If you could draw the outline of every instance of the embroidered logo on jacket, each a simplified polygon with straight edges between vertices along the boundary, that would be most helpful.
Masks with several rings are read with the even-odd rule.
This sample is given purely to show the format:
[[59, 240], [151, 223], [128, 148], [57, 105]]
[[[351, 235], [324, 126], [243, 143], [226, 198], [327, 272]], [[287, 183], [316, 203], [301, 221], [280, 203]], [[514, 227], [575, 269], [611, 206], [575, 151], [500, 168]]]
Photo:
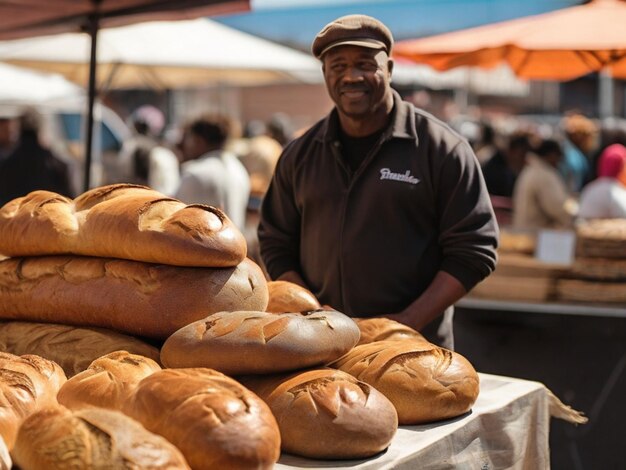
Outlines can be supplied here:
[[408, 169], [405, 173], [396, 173], [392, 172], [389, 168], [382, 168], [380, 171], [380, 180], [391, 180], [409, 183], [410, 184], [416, 185], [420, 180], [412, 175]]

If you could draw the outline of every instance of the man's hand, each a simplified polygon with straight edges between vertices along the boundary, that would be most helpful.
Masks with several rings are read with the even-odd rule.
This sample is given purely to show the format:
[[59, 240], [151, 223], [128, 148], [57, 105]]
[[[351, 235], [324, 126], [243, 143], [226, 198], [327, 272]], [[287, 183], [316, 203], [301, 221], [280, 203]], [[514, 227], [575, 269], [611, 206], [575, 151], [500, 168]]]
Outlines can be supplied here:
[[287, 271], [279, 276], [276, 280], [291, 282], [307, 289], [310, 290], [302, 278], [300, 274], [296, 271]]
[[420, 297], [413, 302], [404, 310], [394, 314], [385, 314], [381, 316], [400, 322], [418, 331], [422, 329], [428, 324], [442, 314], [448, 307], [452, 305], [466, 294], [465, 288], [456, 278], [443, 271], [439, 271], [429, 286]]

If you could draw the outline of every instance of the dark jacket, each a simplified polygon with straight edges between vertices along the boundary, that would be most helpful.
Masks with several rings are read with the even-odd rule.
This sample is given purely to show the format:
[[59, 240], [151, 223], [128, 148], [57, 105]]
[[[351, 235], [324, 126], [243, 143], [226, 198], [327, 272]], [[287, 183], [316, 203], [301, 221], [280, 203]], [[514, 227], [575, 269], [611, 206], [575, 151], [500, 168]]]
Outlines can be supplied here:
[[23, 137], [14, 150], [0, 165], [0, 206], [13, 199], [25, 195], [34, 190], [47, 190], [71, 197], [72, 193], [69, 176], [69, 166], [38, 143], [36, 135]]
[[469, 290], [493, 270], [496, 262], [497, 226], [479, 164], [467, 142], [443, 123], [403, 101], [394, 92], [394, 108], [391, 123], [353, 176], [343, 161], [338, 136], [338, 117], [335, 110], [284, 150], [263, 203], [259, 237], [261, 254], [271, 277], [275, 278], [289, 270], [298, 271], [319, 300], [353, 316], [369, 316], [398, 312], [404, 309], [426, 289], [440, 269], [457, 278]]

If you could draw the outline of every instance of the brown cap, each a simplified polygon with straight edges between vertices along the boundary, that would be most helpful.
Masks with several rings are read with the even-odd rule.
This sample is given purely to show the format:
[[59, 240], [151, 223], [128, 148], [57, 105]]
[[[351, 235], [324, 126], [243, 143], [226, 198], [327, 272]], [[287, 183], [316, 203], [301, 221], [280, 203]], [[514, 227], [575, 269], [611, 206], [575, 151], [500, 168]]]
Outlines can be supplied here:
[[393, 44], [393, 38], [389, 29], [382, 23], [378, 20], [372, 17], [364, 15], [348, 15], [337, 19], [326, 25], [317, 35], [312, 44], [312, 52], [319, 60], [328, 50], [341, 45], [352, 45], [375, 49], [383, 49], [390, 55]]

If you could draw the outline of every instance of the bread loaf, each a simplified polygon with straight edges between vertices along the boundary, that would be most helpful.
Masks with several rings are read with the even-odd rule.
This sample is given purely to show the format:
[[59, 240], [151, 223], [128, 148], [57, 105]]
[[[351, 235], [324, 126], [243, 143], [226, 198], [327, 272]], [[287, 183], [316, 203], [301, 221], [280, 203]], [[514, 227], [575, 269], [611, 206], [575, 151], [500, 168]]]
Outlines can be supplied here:
[[283, 281], [268, 281], [269, 302], [266, 311], [274, 313], [279, 313], [300, 312], [316, 310], [321, 308], [320, 304], [313, 294], [308, 290], [294, 283]]
[[124, 410], [126, 414], [141, 422], [146, 429], [161, 435], [180, 449], [193, 470], [243, 468], [270, 469], [277, 460], [280, 452], [280, 435], [276, 421], [265, 403], [239, 383], [213, 370], [199, 368], [195, 369], [166, 369], [155, 373], [142, 380], [131, 398], [125, 405]]
[[6, 353], [0, 353], [0, 435], [9, 449], [13, 447], [18, 428], [24, 419], [34, 412], [43, 407], [57, 405], [56, 395], [66, 378], [61, 368], [52, 362], [34, 355], [17, 356]]
[[22, 470], [113, 469], [119, 470], [126, 469], [130, 470], [141, 469], [161, 470], [190, 469], [179, 450], [162, 437], [149, 432], [135, 421], [119, 412], [96, 408], [78, 410], [73, 412], [62, 407], [58, 406], [46, 408], [30, 416], [21, 426], [13, 453], [15, 461]]
[[400, 424], [418, 424], [441, 420], [458, 416], [470, 410], [479, 393], [479, 381], [478, 376], [471, 364], [461, 355], [426, 342], [405, 340], [407, 341], [381, 341], [357, 346], [343, 357], [331, 365], [373, 386], [387, 397], [396, 407]]
[[358, 344], [365, 344], [377, 341], [392, 340], [404, 340], [408, 339], [412, 340], [427, 341], [419, 332], [407, 326], [396, 321], [381, 317], [375, 318], [355, 318], [354, 320], [360, 331], [360, 339]]
[[53, 361], [63, 368], [65, 375], [69, 378], [86, 369], [94, 360], [111, 352], [123, 350], [159, 361], [159, 349], [131, 336], [100, 328], [83, 328], [66, 325], [31, 322], [7, 321], [0, 323], [0, 350], [16, 355], [31, 354], [37, 355]]
[[0, 437], [0, 470], [11, 470], [12, 466], [12, 461], [7, 447], [2, 437]]
[[359, 337], [358, 326], [349, 318], [338, 311], [317, 311], [276, 315], [271, 313], [254, 311], [220, 312], [181, 328], [166, 340], [161, 350], [161, 360], [165, 367], [209, 367], [229, 375], [260, 374], [294, 370], [316, 365], [326, 364], [340, 357], [354, 347]]
[[159, 365], [151, 359], [142, 356], [131, 354], [125, 351], [116, 351], [93, 361], [89, 368], [68, 380], [59, 390], [57, 397], [58, 403], [72, 409], [94, 406], [116, 410], [120, 410], [123, 403], [131, 396], [140, 380], [161, 369]]
[[243, 236], [222, 211], [214, 207], [201, 205], [188, 205], [165, 196], [147, 187], [127, 184], [117, 184], [93, 189], [72, 200], [48, 191], [35, 191], [7, 203], [0, 210], [0, 253], [11, 257], [69, 254], [117, 258], [181, 266], [228, 267], [238, 265], [246, 257], [246, 243]]
[[70, 325], [103, 327], [139, 336], [164, 339], [183, 326], [218, 311], [247, 309], [264, 310], [267, 304], [267, 292], [266, 281], [260, 268], [248, 258], [234, 268], [185, 268], [113, 259], [69, 256], [51, 256], [28, 258], [10, 258], [0, 262], [0, 319], [21, 320], [60, 323]]
[[276, 376], [245, 377], [242, 382], [267, 403], [278, 422], [281, 434], [282, 451], [315, 459], [353, 459], [370, 457], [388, 447], [397, 429], [398, 421], [395, 409], [389, 400], [374, 388], [341, 371], [330, 369], [317, 369]]

